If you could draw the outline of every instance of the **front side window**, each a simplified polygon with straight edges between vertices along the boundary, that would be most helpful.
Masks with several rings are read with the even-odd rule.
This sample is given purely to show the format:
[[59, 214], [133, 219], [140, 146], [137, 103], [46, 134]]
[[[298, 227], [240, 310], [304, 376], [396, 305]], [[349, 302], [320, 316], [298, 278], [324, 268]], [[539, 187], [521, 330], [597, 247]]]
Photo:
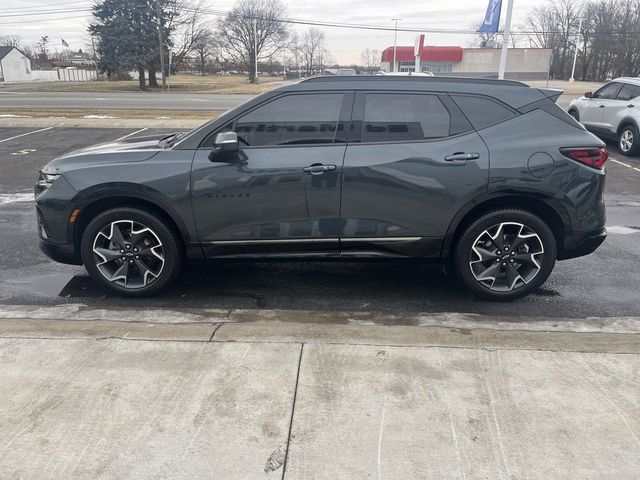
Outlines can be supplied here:
[[450, 115], [438, 96], [429, 94], [367, 94], [365, 99], [362, 141], [368, 142], [410, 141], [440, 138], [449, 136], [451, 120]]
[[613, 82], [606, 85], [596, 92], [594, 96], [595, 98], [604, 99], [614, 99], [620, 89], [622, 84], [615, 82]]
[[333, 143], [337, 132], [339, 116], [343, 100], [343, 94], [304, 94], [284, 96], [257, 108], [236, 120], [233, 127], [238, 136], [241, 143], [246, 146], [265, 146], [286, 145], [319, 144]]

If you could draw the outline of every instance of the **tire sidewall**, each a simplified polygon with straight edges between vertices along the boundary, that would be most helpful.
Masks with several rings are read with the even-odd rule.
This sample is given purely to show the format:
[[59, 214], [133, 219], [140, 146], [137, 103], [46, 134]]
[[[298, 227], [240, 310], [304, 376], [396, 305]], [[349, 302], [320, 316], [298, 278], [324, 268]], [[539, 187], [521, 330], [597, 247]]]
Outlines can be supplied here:
[[[618, 147], [623, 155], [628, 156], [634, 156], [640, 153], [640, 140], [638, 137], [638, 130], [632, 125], [628, 125], [623, 128], [620, 132], [618, 139]], [[625, 131], [631, 131], [633, 136], [633, 143], [631, 148], [627, 151], [622, 150], [621, 145], [621, 138]]]
[[[132, 297], [142, 297], [151, 295], [160, 291], [173, 281], [181, 266], [182, 257], [176, 236], [168, 225], [153, 214], [144, 210], [127, 207], [123, 207], [103, 212], [90, 222], [84, 230], [81, 240], [81, 253], [84, 266], [94, 280], [103, 287], [120, 295]], [[96, 266], [93, 251], [93, 243], [98, 232], [111, 223], [120, 220], [132, 220], [140, 223], [151, 229], [158, 237], [163, 246], [165, 261], [160, 277], [147, 287], [136, 289], [128, 289], [112, 283], [106, 279]]]
[[[508, 301], [524, 297], [542, 285], [547, 279], [554, 267], [557, 255], [557, 248], [555, 236], [546, 223], [537, 216], [525, 211], [508, 209], [497, 211], [484, 215], [472, 223], [461, 236], [455, 250], [454, 263], [457, 276], [475, 295], [483, 299], [497, 301]], [[530, 283], [515, 290], [508, 292], [493, 291], [478, 282], [475, 278], [469, 265], [469, 258], [471, 249], [479, 235], [484, 231], [498, 224], [514, 222], [523, 224], [534, 231], [540, 238], [543, 244], [544, 252], [543, 261], [539, 272]]]

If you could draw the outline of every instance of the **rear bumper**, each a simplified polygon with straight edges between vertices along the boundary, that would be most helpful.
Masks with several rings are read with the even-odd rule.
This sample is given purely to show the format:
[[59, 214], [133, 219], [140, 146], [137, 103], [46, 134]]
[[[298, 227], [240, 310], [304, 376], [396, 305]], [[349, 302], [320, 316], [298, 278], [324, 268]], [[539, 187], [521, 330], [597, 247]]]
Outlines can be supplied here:
[[588, 232], [581, 236], [569, 246], [559, 253], [558, 260], [564, 260], [584, 256], [593, 252], [605, 241], [607, 234], [605, 226], [601, 228]]

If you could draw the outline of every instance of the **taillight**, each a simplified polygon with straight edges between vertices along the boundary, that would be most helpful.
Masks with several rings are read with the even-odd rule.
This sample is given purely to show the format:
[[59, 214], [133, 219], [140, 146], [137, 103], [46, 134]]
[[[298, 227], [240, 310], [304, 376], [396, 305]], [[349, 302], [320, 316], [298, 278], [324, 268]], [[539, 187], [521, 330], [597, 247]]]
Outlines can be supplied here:
[[588, 148], [564, 148], [560, 149], [561, 153], [565, 156], [590, 167], [598, 169], [602, 169], [608, 157], [608, 152], [603, 148], [597, 148], [592, 147]]

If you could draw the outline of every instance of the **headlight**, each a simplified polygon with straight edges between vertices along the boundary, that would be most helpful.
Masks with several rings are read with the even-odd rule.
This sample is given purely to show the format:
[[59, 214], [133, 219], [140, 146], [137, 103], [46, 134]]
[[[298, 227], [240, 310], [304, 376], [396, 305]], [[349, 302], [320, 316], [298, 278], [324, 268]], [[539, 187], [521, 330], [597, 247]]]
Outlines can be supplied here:
[[44, 191], [50, 187], [53, 183], [60, 175], [58, 174], [48, 174], [40, 171], [38, 180], [34, 190], [35, 196], [37, 196]]

